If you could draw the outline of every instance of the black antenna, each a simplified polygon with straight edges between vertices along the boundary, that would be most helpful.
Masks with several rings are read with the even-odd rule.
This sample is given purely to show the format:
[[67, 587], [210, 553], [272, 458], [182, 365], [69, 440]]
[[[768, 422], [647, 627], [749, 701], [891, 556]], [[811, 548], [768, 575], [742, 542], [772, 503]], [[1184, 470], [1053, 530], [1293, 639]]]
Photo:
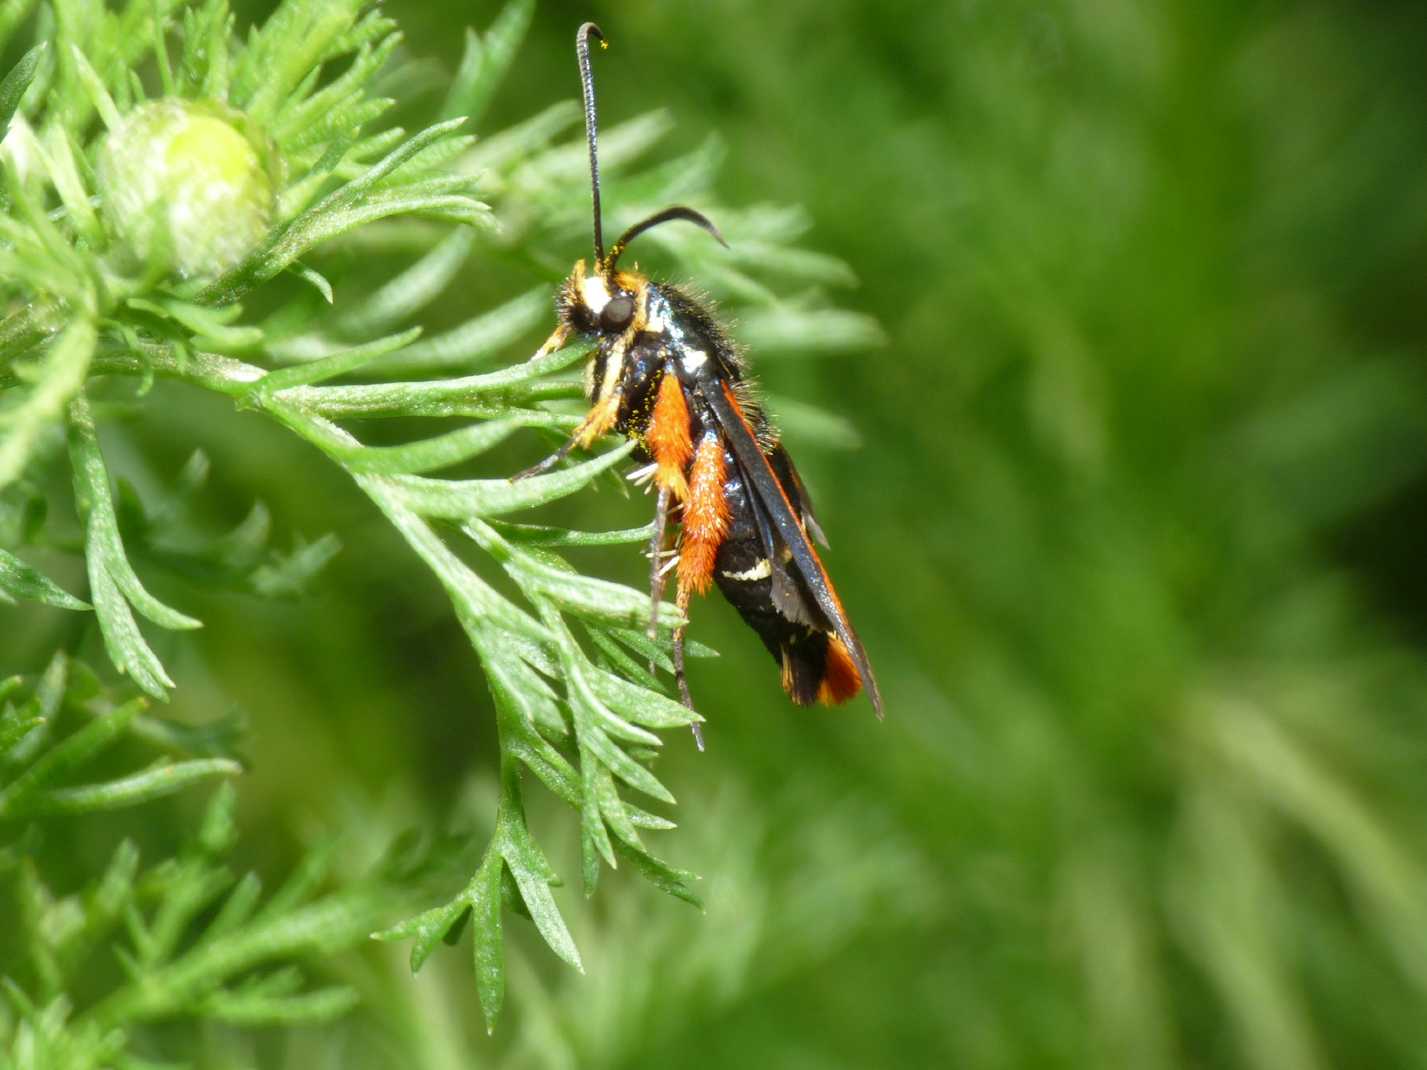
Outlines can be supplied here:
[[718, 229], [710, 220], [701, 213], [685, 206], [674, 206], [660, 211], [633, 225], [616, 242], [609, 252], [607, 267], [611, 272], [626, 247], [638, 236], [648, 230], [663, 223], [676, 220], [684, 220], [695, 224], [708, 232], [722, 245], [727, 248], [727, 243]]
[[577, 56], [581, 79], [590, 165], [593, 206], [593, 229], [595, 256], [595, 272], [600, 272], [604, 261], [599, 176], [597, 153], [597, 117], [593, 83], [589, 55], [589, 38], [593, 37], [600, 42], [602, 48], [607, 47], [603, 33], [594, 22], [585, 22], [577, 32]]

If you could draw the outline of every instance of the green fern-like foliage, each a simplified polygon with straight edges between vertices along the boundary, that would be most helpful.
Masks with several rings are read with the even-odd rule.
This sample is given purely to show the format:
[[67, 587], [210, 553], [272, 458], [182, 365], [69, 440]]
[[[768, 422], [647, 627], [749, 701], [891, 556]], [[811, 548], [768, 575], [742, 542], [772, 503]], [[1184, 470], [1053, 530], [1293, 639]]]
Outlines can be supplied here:
[[[523, 258], [556, 279], [586, 239], [588, 197], [578, 107], [567, 99], [513, 128], [475, 140], [471, 134], [519, 48], [533, 4], [513, 0], [484, 33], [468, 33], [465, 56], [430, 124], [413, 134], [383, 123], [394, 97], [420, 70], [396, 62], [400, 35], [383, 14], [351, 0], [286, 0], [264, 24], [240, 35], [225, 1], [133, 3], [112, 12], [93, 0], [63, 0], [34, 17], [37, 41], [0, 86], [5, 165], [0, 237], [0, 495], [0, 594], [94, 615], [113, 666], [152, 700], [164, 701], [177, 682], [150, 643], [151, 628], [184, 631], [201, 622], [150, 593], [130, 559], [133, 540], [162, 528], [163, 507], [144, 509], [110, 471], [100, 429], [107, 405], [140, 406], [156, 377], [221, 396], [286, 428], [346, 472], [442, 586], [489, 683], [499, 734], [498, 809], [490, 843], [471, 878], [446, 901], [400, 922], [341, 907], [332, 944], [357, 931], [411, 941], [413, 970], [471, 916], [475, 974], [488, 1026], [494, 1027], [504, 996], [503, 922], [508, 909], [526, 915], [557, 956], [579, 968], [582, 959], [549, 889], [560, 879], [526, 823], [524, 793], [532, 778], [578, 814], [584, 889], [593, 894], [602, 867], [626, 864], [672, 895], [697, 904], [691, 877], [650, 852], [648, 834], [674, 825], [654, 808], [675, 798], [652, 770], [664, 729], [685, 729], [698, 717], [669, 696], [667, 640], [680, 615], [664, 605], [657, 637], [647, 636], [648, 593], [582, 574], [563, 555], [585, 546], [647, 543], [650, 528], [584, 533], [511, 519], [607, 478], [633, 448], [629, 443], [532, 480], [444, 477], [519, 433], [559, 441], [578, 422], [577, 348], [511, 364], [509, 346], [549, 319], [549, 289], [532, 290], [437, 335], [422, 337], [419, 315], [472, 261]], [[199, 943], [187, 948], [177, 934], [229, 886], [214, 874], [227, 832], [200, 835], [193, 850], [153, 878], [164, 905], [149, 919], [128, 905], [137, 861], [123, 849], [98, 885], [127, 919], [129, 984], [75, 1019], [63, 1001], [64, 973], [49, 968], [40, 994], [15, 993], [26, 1033], [63, 1065], [103, 1065], [123, 1023], [179, 1013], [237, 1019], [340, 1009], [345, 994], [292, 995], [286, 973], [223, 986], [258, 962], [243, 946], [265, 947], [264, 961], [297, 950], [261, 924], [283, 915], [239, 882]], [[796, 210], [719, 211], [735, 253], [675, 231], [650, 235], [740, 311], [743, 338], [770, 348], [859, 346], [879, 337], [870, 321], [823, 307], [821, 288], [850, 281], [841, 263], [791, 247], [807, 223]], [[602, 142], [604, 167], [624, 176], [612, 228], [674, 199], [705, 201], [718, 147], [632, 174], [628, 165], [670, 129], [658, 112], [609, 128]], [[298, 587], [336, 548], [327, 538], [284, 557], [262, 550], [266, 514], [257, 509], [250, 523], [187, 558], [266, 594]], [[43, 474], [68, 462], [89, 590], [86, 603], [47, 578], [17, 552], [46, 541]], [[145, 798], [166, 786], [226, 769], [199, 762], [84, 789], [34, 786], [13, 805], [40, 814], [88, 796]], [[372, 247], [410, 260], [394, 277], [346, 283], [340, 265]], [[372, 421], [397, 417], [438, 423], [436, 432], [395, 443], [363, 441]], [[800, 418], [810, 435], [846, 439], [847, 429], [811, 413]], [[30, 12], [24, 2], [2, 9], [0, 48]], [[230, 796], [222, 794], [207, 825], [230, 825]], [[82, 1044], [88, 1063], [54, 1055], [60, 1044]], [[766, 278], [805, 289], [781, 300]], [[201, 483], [201, 453], [183, 478]]]
[[[75, 671], [63, 655], [56, 655], [45, 673], [27, 690], [24, 678], [11, 676], [0, 684], [0, 758], [6, 771], [0, 786], [0, 820], [13, 823], [60, 815], [78, 815], [135, 805], [168, 795], [202, 779], [236, 775], [242, 767], [230, 757], [209, 757], [180, 760], [166, 755], [122, 776], [80, 784], [72, 782], [77, 775], [129, 733], [147, 728], [149, 735], [163, 742], [178, 743], [172, 732], [146, 720], [147, 701], [140, 697], [118, 705], [100, 701], [91, 677], [74, 686]], [[62, 737], [56, 727], [65, 708], [65, 697], [88, 717], [88, 723]]]
[[[59, 655], [38, 679], [10, 678], [0, 683], [0, 895], [11, 922], [0, 935], [5, 1011], [0, 1014], [0, 1065], [9, 1070], [71, 1070], [133, 1064], [135, 1030], [146, 1023], [177, 1018], [245, 1025], [323, 1021], [352, 1007], [356, 994], [345, 985], [305, 986], [297, 959], [359, 942], [392, 900], [396, 880], [413, 877], [393, 866], [337, 890], [323, 887], [330, 852], [318, 852], [278, 890], [265, 898], [256, 875], [238, 875], [225, 861], [238, 839], [233, 786], [220, 786], [179, 854], [145, 865], [135, 840], [122, 838], [101, 870], [80, 889], [58, 892], [46, 876], [69, 849], [66, 822], [148, 803], [210, 779], [236, 776], [242, 766], [230, 756], [181, 757], [184, 750], [224, 751], [231, 729], [220, 722], [197, 730], [152, 717], [143, 696], [115, 703], [86, 666]], [[107, 771], [125, 746], [152, 752], [144, 764]]]

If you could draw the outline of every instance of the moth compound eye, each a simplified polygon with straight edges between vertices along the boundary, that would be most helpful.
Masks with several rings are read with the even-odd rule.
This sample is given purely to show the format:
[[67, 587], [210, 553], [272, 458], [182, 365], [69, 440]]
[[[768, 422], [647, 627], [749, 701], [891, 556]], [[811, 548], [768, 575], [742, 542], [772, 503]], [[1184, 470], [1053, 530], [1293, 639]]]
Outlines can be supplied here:
[[604, 307], [600, 316], [600, 325], [602, 330], [608, 332], [622, 331], [628, 326], [634, 316], [634, 303], [631, 297], [625, 296], [619, 296], [610, 300]]

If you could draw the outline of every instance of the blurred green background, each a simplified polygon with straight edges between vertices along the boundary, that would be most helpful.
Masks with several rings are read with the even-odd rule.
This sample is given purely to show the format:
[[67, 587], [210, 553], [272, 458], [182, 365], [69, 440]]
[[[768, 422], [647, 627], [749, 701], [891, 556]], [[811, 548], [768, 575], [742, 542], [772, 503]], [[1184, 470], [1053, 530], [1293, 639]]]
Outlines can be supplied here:
[[[681, 804], [660, 853], [705, 876], [703, 916], [620, 873], [585, 902], [575, 880], [560, 893], [588, 972], [559, 968], [527, 924], [511, 919], [512, 989], [497, 1036], [483, 1035], [466, 953], [440, 955], [411, 983], [396, 947], [347, 972], [406, 1005], [214, 1055], [212, 1065], [416, 1066], [1427, 1066], [1427, 667], [1421, 534], [1427, 507], [1427, 11], [1417, 3], [1056, 2], [714, 3], [545, 4], [486, 124], [495, 131], [577, 91], [572, 36], [583, 18], [600, 21], [612, 47], [595, 62], [606, 124], [663, 106], [678, 124], [661, 157], [722, 139], [721, 201], [801, 203], [815, 222], [806, 245], [851, 263], [861, 286], [835, 299], [882, 322], [886, 345], [853, 353], [751, 360], [766, 388], [849, 420], [861, 445], [842, 451], [788, 437], [833, 544], [826, 558], [879, 673], [888, 709], [793, 710], [761, 645], [716, 596], [696, 606], [693, 635], [723, 656], [694, 664], [691, 684], [709, 721], [707, 754], [671, 737], [659, 769]], [[153, 585], [208, 624], [200, 634], [158, 638], [186, 716], [244, 711], [253, 768], [240, 786], [250, 863], [277, 873], [316, 829], [374, 841], [414, 824], [484, 837], [493, 807], [494, 739], [486, 685], [438, 587], [354, 488], [298, 441], [221, 400], [179, 394], [134, 436], [153, 471], [173, 472], [196, 444], [214, 459], [205, 508], [233, 523], [260, 497], [284, 533], [338, 533], [345, 548], [302, 603], [207, 595], [159, 574]], [[391, 0], [412, 53], [454, 69], [464, 24], [485, 25], [494, 8]], [[542, 279], [476, 260], [430, 321], [449, 325]], [[561, 507], [579, 526], [642, 524], [647, 503], [601, 492]], [[557, 867], [572, 880], [579, 855], [569, 815], [540, 798], [531, 816]], [[5, 671], [36, 669], [69, 620], [50, 610]], [[625, 548], [575, 558], [588, 571], [640, 585], [644, 561]], [[513, 469], [536, 454], [528, 441], [500, 458]]]

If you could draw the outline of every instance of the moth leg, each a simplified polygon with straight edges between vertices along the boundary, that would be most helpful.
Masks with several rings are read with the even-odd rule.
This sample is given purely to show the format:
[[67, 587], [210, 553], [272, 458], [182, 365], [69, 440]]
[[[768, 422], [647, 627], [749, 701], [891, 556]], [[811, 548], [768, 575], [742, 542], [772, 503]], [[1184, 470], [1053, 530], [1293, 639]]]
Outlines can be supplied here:
[[567, 457], [577, 444], [577, 439], [573, 437], [568, 440], [556, 451], [538, 463], [519, 472], [511, 477], [512, 482], [543, 474], [551, 470]]
[[554, 330], [551, 334], [532, 356], [529, 360], [533, 361], [557, 351], [563, 347], [572, 332], [571, 326], [561, 323]]
[[[717, 434], [710, 432], [704, 435], [695, 452], [688, 479], [688, 494], [683, 506], [681, 551], [679, 560], [677, 607], [686, 620], [691, 595], [706, 592], [713, 581], [714, 564], [719, 547], [727, 535], [730, 521], [730, 511], [724, 487], [726, 470], [723, 447]], [[684, 704], [693, 709], [684, 670], [684, 630], [682, 626], [674, 634], [674, 656], [675, 672]], [[696, 741], [702, 750], [702, 737], [698, 724], [693, 724]]]
[[677, 564], [678, 556], [667, 562], [663, 560], [663, 540], [671, 499], [683, 503], [689, 493], [685, 470], [694, 454], [687, 401], [672, 364], [665, 364], [645, 437], [646, 448], [654, 463], [654, 482], [658, 489], [658, 504], [656, 512], [656, 529], [651, 545], [651, 610], [648, 634], [651, 639], [656, 638], [659, 607], [667, 572]]
[[617, 390], [590, 410], [570, 438], [557, 451], [536, 464], [511, 477], [512, 482], [547, 473], [562, 461], [576, 448], [587, 448], [616, 425], [622, 396]]
[[[675, 676], [683, 704], [692, 711], [694, 706], [688, 686], [685, 668], [685, 641], [686, 625], [680, 625], [675, 631], [673, 637], [673, 660]], [[687, 620], [687, 611], [691, 593], [688, 587], [681, 583], [677, 595], [677, 605], [680, 612]], [[704, 742], [699, 722], [693, 722], [691, 728], [699, 752], [704, 751]]]
[[682, 386], [671, 366], [665, 366], [645, 438], [647, 448], [657, 466], [655, 478], [659, 485], [664, 486], [681, 502], [688, 497], [688, 485], [685, 471], [694, 456], [689, 410]]
[[[674, 632], [673, 643], [673, 660], [676, 679], [683, 704], [691, 710], [695, 708], [689, 691], [685, 669], [685, 627], [681, 626]], [[694, 721], [690, 726], [699, 752], [703, 752], [705, 748], [701, 725]], [[686, 608], [687, 599], [683, 599], [685, 605], [680, 608]]]
[[[647, 635], [651, 640], [656, 639], [660, 604], [665, 584], [666, 573], [663, 558], [663, 545], [666, 532], [670, 493], [667, 487], [660, 486], [657, 496], [654, 529], [650, 539], [648, 555], [650, 560], [650, 591], [651, 595], [650, 614]], [[651, 659], [651, 671], [655, 668]]]

